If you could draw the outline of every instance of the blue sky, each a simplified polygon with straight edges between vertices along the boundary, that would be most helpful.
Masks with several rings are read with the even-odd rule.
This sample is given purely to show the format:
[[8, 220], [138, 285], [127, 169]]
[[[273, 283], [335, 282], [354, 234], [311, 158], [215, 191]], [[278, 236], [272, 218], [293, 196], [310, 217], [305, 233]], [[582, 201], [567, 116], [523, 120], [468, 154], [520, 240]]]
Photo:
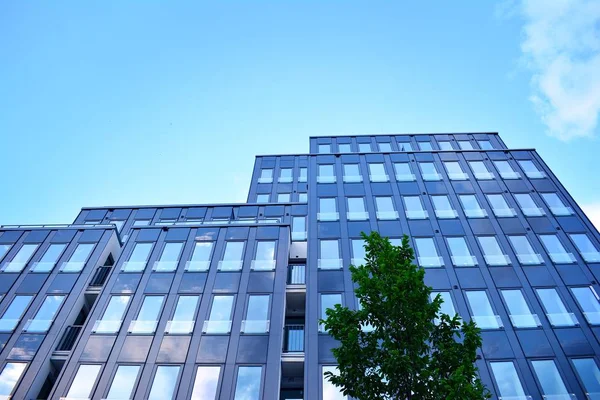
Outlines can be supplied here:
[[597, 120], [600, 103], [600, 51], [598, 2], [580, 0], [562, 1], [556, 8], [541, 0], [442, 2], [352, 1], [117, 1], [5, 1], [0, 3], [0, 159], [3, 187], [0, 197], [0, 224], [71, 222], [82, 206], [245, 201], [255, 154], [307, 152], [309, 136], [381, 133], [498, 131], [510, 148], [535, 147], [578, 201], [595, 214], [600, 210]]

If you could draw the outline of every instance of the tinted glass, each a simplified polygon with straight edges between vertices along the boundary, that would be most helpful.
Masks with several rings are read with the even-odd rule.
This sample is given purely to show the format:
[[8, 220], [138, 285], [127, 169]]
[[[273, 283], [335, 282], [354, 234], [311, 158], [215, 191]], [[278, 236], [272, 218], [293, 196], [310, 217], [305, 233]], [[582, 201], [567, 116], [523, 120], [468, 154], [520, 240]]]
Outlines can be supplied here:
[[261, 396], [260, 395], [262, 367], [253, 366], [251, 367], [240, 366], [238, 369], [238, 373], [234, 400], [259, 400]]
[[167, 400], [172, 399], [175, 392], [180, 366], [158, 366], [154, 378], [148, 400]]
[[69, 398], [90, 398], [96, 379], [101, 369], [101, 365], [89, 365], [82, 364], [79, 367], [66, 397]]
[[118, 367], [110, 387], [109, 393], [106, 398], [107, 400], [116, 399], [114, 400], [128, 399], [132, 398], [133, 392], [140, 367], [136, 365], [122, 365]]
[[199, 366], [197, 369], [191, 400], [215, 400], [217, 392], [220, 372], [220, 366]]

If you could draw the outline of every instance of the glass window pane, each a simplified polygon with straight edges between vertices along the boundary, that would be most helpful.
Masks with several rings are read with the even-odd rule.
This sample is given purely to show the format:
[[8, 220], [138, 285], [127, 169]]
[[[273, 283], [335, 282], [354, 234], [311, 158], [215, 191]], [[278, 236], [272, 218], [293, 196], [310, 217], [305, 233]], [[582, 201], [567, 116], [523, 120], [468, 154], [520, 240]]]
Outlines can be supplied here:
[[360, 176], [360, 173], [358, 164], [344, 164], [343, 166], [344, 172], [344, 176], [349, 177], [353, 177]]
[[591, 262], [596, 261], [600, 261], [600, 257], [598, 255], [598, 251], [594, 245], [586, 234], [570, 234], [570, 236], [578, 250], [581, 254], [585, 261]]
[[93, 249], [95, 245], [93, 244], [78, 244], [77, 247], [74, 252], [71, 256], [69, 260], [69, 262], [86, 262]]
[[101, 365], [91, 365], [82, 364], [79, 367], [66, 397], [69, 398], [90, 398], [92, 390], [95, 384], [98, 375], [101, 369]]
[[179, 256], [183, 247], [183, 242], [170, 242], [165, 244], [159, 261], [179, 261]]
[[299, 193], [298, 196], [298, 201], [301, 203], [307, 203], [307, 193]]
[[413, 174], [409, 163], [394, 163], [394, 166], [396, 175], [396, 179], [399, 181], [414, 181], [414, 174]]
[[273, 169], [261, 169], [261, 173], [260, 178], [265, 180], [272, 179], [273, 175]]
[[209, 318], [210, 321], [230, 321], [231, 318], [234, 296], [221, 296], [219, 295], [214, 297]]
[[593, 394], [597, 396], [600, 392], [600, 371], [594, 359], [592, 358], [583, 358], [581, 359], [573, 359], [573, 363], [578, 374], [585, 387], [585, 391], [590, 394]]
[[29, 305], [33, 296], [27, 295], [16, 295], [13, 299], [8, 307], [0, 319], [0, 331], [7, 332], [11, 332], [18, 324], [21, 318], [25, 312]]
[[258, 260], [275, 260], [275, 241], [259, 241], [257, 243], [255, 259]]
[[319, 177], [330, 177], [334, 176], [334, 170], [333, 165], [329, 164], [322, 164], [318, 166]]
[[379, 176], [386, 175], [384, 165], [381, 163], [369, 163], [368, 166], [370, 175], [373, 176]]
[[223, 258], [223, 261], [241, 261], [242, 259], [245, 242], [241, 241], [229, 241], [231, 242], [226, 242], [225, 251]]
[[352, 255], [352, 264], [356, 266], [365, 264], [366, 251], [364, 247], [365, 241], [361, 239], [351, 239]]
[[514, 170], [508, 161], [493, 161], [493, 162], [495, 166], [498, 170], [502, 178], [507, 179], [516, 179], [520, 177], [520, 175], [514, 171]]
[[571, 289], [576, 299], [586, 318], [590, 324], [600, 324], [600, 304], [593, 289], [589, 287], [577, 287]]
[[56, 295], [58, 296], [47, 296], [44, 301], [40, 308], [37, 312], [35, 316], [29, 323], [27, 327], [27, 332], [46, 332], [49, 328], [54, 319], [54, 318], [66, 296]]
[[322, 213], [335, 213], [337, 212], [336, 199], [334, 198], [319, 198], [319, 212]]
[[338, 147], [338, 151], [341, 153], [348, 153], [352, 152], [351, 149], [351, 145], [349, 144], [339, 144]]
[[541, 178], [545, 176], [545, 174], [539, 170], [535, 164], [530, 160], [519, 160], [518, 162], [522, 169], [524, 170], [527, 177], [532, 178]]
[[449, 150], [453, 150], [453, 148], [450, 142], [448, 141], [438, 141], [438, 145], [440, 148], [440, 150], [444, 150], [445, 151]]
[[197, 306], [199, 300], [199, 296], [180, 296], [177, 303], [175, 311], [172, 318], [173, 321], [191, 321], [195, 319], [195, 315]]
[[525, 236], [508, 236], [510, 242], [514, 249], [518, 259], [523, 264], [540, 264], [544, 261], [537, 254], [531, 245], [527, 237]]
[[369, 143], [360, 143], [358, 144], [359, 148], [359, 152], [371, 152], [371, 144]]
[[129, 399], [133, 397], [133, 392], [139, 371], [140, 366], [134, 365], [120, 365], [117, 369], [106, 398], [109, 400], [113, 399], [118, 400]]
[[340, 259], [339, 252], [338, 240], [320, 240], [320, 259]]
[[434, 163], [428, 162], [419, 162], [419, 166], [421, 170], [422, 176], [424, 180], [437, 180], [441, 179], [440, 175], [439, 175]]
[[51, 244], [46, 251], [38, 263], [51, 263], [53, 264], [57, 262], [66, 246], [65, 244]]
[[421, 200], [419, 196], [405, 196], [403, 197], [406, 207], [407, 211], [423, 211], [423, 208]]
[[432, 300], [439, 294], [443, 302], [441, 305], [439, 313], [449, 315], [452, 319], [456, 313], [453, 302], [451, 294], [448, 292], [431, 292], [430, 299]]
[[508, 209], [509, 207], [503, 195], [499, 194], [494, 194], [490, 195], [486, 195], [489, 202], [494, 210]]
[[342, 393], [340, 388], [336, 386], [329, 382], [329, 381], [325, 376], [325, 372], [330, 372], [335, 375], [339, 375], [338, 367], [333, 366], [323, 366], [323, 376], [322, 374], [323, 380], [323, 400], [345, 400], [347, 397]]
[[293, 217], [292, 220], [292, 231], [295, 232], [306, 232], [306, 217], [302, 216], [303, 217]]
[[112, 296], [106, 309], [102, 317], [102, 320], [113, 321], [120, 321], [122, 318], [125, 312], [131, 296]]
[[451, 180], [461, 180], [468, 179], [468, 177], [464, 172], [458, 162], [449, 162], [447, 160], [444, 164], [446, 168], [448, 175]]
[[391, 144], [386, 142], [380, 142], [382, 143], [378, 143], [379, 149], [382, 152], [390, 152], [391, 150]]
[[191, 400], [215, 400], [217, 392], [220, 372], [220, 366], [198, 366], [195, 379]]
[[356, 212], [365, 212], [365, 209], [364, 198], [360, 197], [349, 197], [348, 199], [347, 197], [348, 207], [348, 211], [353, 213]]
[[472, 311], [474, 316], [491, 316], [495, 314], [490, 303], [486, 291], [467, 291], [466, 296], [469, 302], [470, 307]]
[[490, 141], [484, 140], [479, 140], [478, 143], [481, 149], [484, 150], [492, 150], [494, 149]]
[[179, 366], [166, 366], [158, 366], [154, 378], [148, 400], [167, 400], [172, 399], [174, 395], [180, 368]]
[[557, 253], [567, 253], [564, 247], [560, 241], [557, 235], [539, 235], [542, 242], [547, 251], [552, 254]]
[[36, 244], [24, 244], [18, 251], [13, 258], [9, 263], [5, 264], [4, 269], [5, 272], [21, 272], [39, 246]]
[[473, 148], [473, 146], [470, 141], [458, 141], [459, 146], [461, 150], [472, 150]]
[[263, 321], [268, 320], [270, 295], [250, 295], [248, 301], [248, 307], [246, 315], [246, 320]]
[[262, 367], [258, 366], [240, 366], [238, 369], [238, 373], [234, 400], [259, 400], [261, 396], [260, 390], [261, 384]]
[[552, 289], [535, 289], [538, 295], [546, 312], [548, 318], [553, 326], [574, 326], [577, 322], [568, 311], [555, 289], [551, 288]]
[[257, 194], [256, 202], [259, 203], [265, 203], [269, 202], [269, 195], [267, 194]]
[[163, 300], [164, 302], [164, 296], [146, 296], [144, 299], [136, 320], [145, 321], [156, 321], [161, 311]]
[[330, 153], [331, 151], [331, 149], [330, 144], [319, 144], [318, 147], [318, 153], [322, 154], [326, 153]]
[[301, 182], [306, 182], [307, 180], [307, 168], [303, 167], [302, 167], [300, 168], [299, 169], [299, 176], [298, 181]]
[[499, 394], [502, 398], [525, 398], [526, 396], [513, 362], [507, 362], [491, 362], [490, 364], [495, 381], [498, 388]]
[[398, 147], [400, 151], [412, 151], [412, 145], [408, 142], [398, 142]]
[[435, 210], [438, 211], [445, 211], [452, 210], [452, 208], [449, 201], [448, 196], [444, 195], [438, 195], [434, 196], [431, 196]]
[[532, 365], [541, 387], [544, 395], [567, 395], [569, 394], [560, 374], [553, 360], [538, 360], [532, 361]]
[[27, 366], [27, 363], [22, 363], [10, 362], [5, 365], [0, 374], [0, 396], [6, 396], [7, 400], [11, 394], [24, 371]]
[[151, 243], [136, 243], [130, 257], [128, 261], [131, 262], [146, 262], [150, 254], [153, 244]]
[[414, 238], [418, 254], [423, 257], [437, 257], [438, 255], [434, 242], [433, 238]]
[[342, 298], [341, 294], [335, 293], [337, 294], [321, 294], [321, 312], [320, 316], [322, 320], [327, 318], [326, 309], [330, 308], [333, 309], [336, 304], [342, 304]]
[[192, 256], [191, 261], [209, 261], [212, 253], [213, 245], [214, 247], [214, 242], [196, 242], [194, 248]]
[[432, 150], [432, 146], [430, 142], [418, 142], [420, 150], [425, 151], [430, 151]]
[[1, 261], [5, 254], [9, 251], [12, 246], [8, 244], [0, 244], [0, 261]]
[[477, 237], [478, 240], [482, 248], [484, 253], [489, 256], [502, 255], [503, 253], [495, 237], [491, 236], [486, 236], [482, 237]]

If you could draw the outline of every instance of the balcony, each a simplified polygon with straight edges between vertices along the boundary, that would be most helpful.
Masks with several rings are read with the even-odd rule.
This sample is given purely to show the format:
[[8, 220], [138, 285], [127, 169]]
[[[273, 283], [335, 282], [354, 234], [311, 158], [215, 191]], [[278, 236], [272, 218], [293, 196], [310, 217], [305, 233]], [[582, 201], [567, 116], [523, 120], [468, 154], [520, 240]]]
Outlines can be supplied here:
[[252, 260], [251, 263], [251, 270], [260, 271], [271, 271], [275, 269], [276, 265], [276, 261], [274, 260]]
[[54, 320], [43, 320], [29, 319], [23, 328], [23, 332], [34, 333], [43, 333], [48, 331]]
[[288, 266], [287, 285], [305, 285], [305, 265], [297, 265], [293, 264]]
[[132, 320], [129, 327], [128, 332], [134, 334], [152, 334], [155, 332], [158, 321], [154, 320]]
[[81, 272], [85, 266], [85, 262], [76, 262], [71, 261], [67, 262], [63, 262], [61, 266], [60, 271], [66, 273], [72, 273]]
[[512, 208], [502, 208], [498, 209], [493, 209], [493, 212], [496, 217], [503, 218], [508, 217], [512, 217], [516, 216], [516, 211]]
[[467, 218], [484, 218], [488, 216], [488, 215], [485, 209], [477, 208], [473, 208], [475, 209], [465, 209], [464, 212]]
[[590, 325], [600, 325], [600, 312], [583, 312], [584, 316]]
[[417, 257], [419, 265], [424, 268], [433, 267], [440, 267], [444, 265], [443, 258], [438, 256], [429, 256], [427, 257]]
[[441, 210], [442, 209], [438, 210], [435, 210], [436, 217], [440, 219], [453, 219], [458, 217], [458, 214], [456, 210], [451, 209], [447, 209]]
[[218, 262], [218, 270], [221, 271], [238, 271], [242, 269], [242, 264], [243, 264], [242, 260], [224, 260]]
[[74, 346], [78, 336], [82, 328], [82, 325], [72, 325], [67, 327], [55, 351], [71, 351]]
[[600, 252], [595, 251], [593, 252], [582, 252], [581, 255], [586, 262], [600, 262]]
[[54, 262], [36, 262], [32, 264], [31, 272], [42, 273], [44, 273], [51, 272], [53, 268], [54, 268], [56, 263]]
[[471, 316], [472, 319], [477, 325], [480, 329], [499, 329], [503, 327], [502, 321], [499, 315], [484, 315], [482, 316]]
[[283, 353], [304, 353], [304, 325], [286, 325], [284, 328], [284, 342]]
[[23, 270], [26, 264], [26, 262], [12, 261], [13, 262], [8, 262], [3, 266], [2, 271], [8, 273], [15, 272], [19, 273]]
[[546, 214], [545, 213], [543, 209], [538, 207], [531, 207], [527, 208], [522, 208], [522, 211], [525, 216], [530, 217], [542, 216]]
[[232, 321], [230, 320], [205, 320], [203, 324], [203, 328], [202, 332], [209, 334], [226, 334], [230, 333], [231, 329]]
[[352, 221], [355, 220], [367, 220], [369, 219], [369, 215], [368, 212], [364, 211], [361, 211], [357, 212], [347, 212], [347, 219]]
[[521, 176], [518, 172], [510, 171], [503, 171], [505, 172], [500, 172], [500, 176], [504, 179], [510, 180], [515, 179], [520, 179], [521, 177]]
[[439, 181], [443, 179], [439, 173], [422, 173], [422, 177], [424, 181]]
[[171, 272], [176, 270], [178, 265], [178, 261], [155, 261], [153, 267], [153, 271], [158, 272]]
[[524, 173], [526, 174], [526, 176], [531, 179], [541, 179], [546, 178], [546, 174], [544, 172], [540, 171], [528, 171]]
[[370, 175], [369, 178], [370, 178], [370, 182], [388, 182], [389, 180], [389, 176], [386, 174], [382, 175]]
[[343, 181], [346, 183], [353, 183], [362, 182], [362, 176], [358, 175], [344, 175], [343, 177]]
[[168, 321], [165, 329], [165, 333], [170, 334], [189, 334], [193, 332], [195, 321], [193, 320], [187, 321], [179, 320], [177, 321], [173, 320]]
[[399, 182], [411, 182], [416, 180], [416, 176], [413, 174], [396, 174], [396, 180]]
[[395, 220], [399, 219], [399, 215], [397, 211], [378, 211], [376, 214], [378, 220]]
[[498, 254], [494, 255], [484, 255], [484, 258], [488, 266], [501, 266], [510, 265], [511, 263], [510, 259], [508, 255], [502, 254]]
[[535, 328], [541, 326], [541, 322], [537, 314], [529, 314], [515, 315], [511, 314], [509, 317], [514, 328]]
[[320, 183], [335, 183], [336, 181], [336, 177], [334, 176], [317, 176], [317, 182]]
[[576, 260], [573, 254], [564, 252], [565, 253], [549, 253], [549, 255], [554, 264], [571, 264], [576, 262]]
[[209, 270], [210, 265], [210, 261], [206, 260], [202, 261], [187, 261], [185, 264], [185, 271], [190, 272], [204, 272]]
[[471, 255], [466, 255], [462, 256], [451, 256], [452, 261], [453, 265], [459, 267], [463, 267], [474, 266], [478, 264], [476, 257]]
[[116, 333], [121, 329], [122, 320], [97, 320], [94, 324], [92, 331], [94, 333]]
[[553, 327], [557, 327], [574, 326], [578, 325], [579, 323], [576, 317], [573, 313], [550, 313], [546, 315], [550, 322]]
[[477, 180], [490, 180], [494, 179], [494, 177], [493, 173], [487, 172], [477, 172], [473, 174]]
[[271, 177], [261, 177], [259, 178], [258, 179], [258, 183], [271, 183], [273, 182], [273, 178]]
[[343, 267], [342, 263], [342, 259], [318, 259], [318, 268], [324, 270], [342, 269]]
[[146, 268], [147, 262], [148, 261], [138, 262], [133, 262], [127, 261], [129, 262], [124, 262], [121, 267], [121, 271], [124, 272], [142, 272]]
[[326, 212], [322, 213], [317, 213], [317, 220], [320, 221], [335, 221], [339, 220], [339, 213], [337, 212]]
[[410, 219], [426, 219], [428, 218], [428, 214], [426, 210], [406, 210], [405, 213], [407, 218]]
[[20, 320], [18, 319], [6, 319], [2, 318], [1, 320], [0, 318], [0, 332], [13, 332], [17, 325], [19, 324]]
[[89, 286], [92, 287], [102, 287], [108, 278], [110, 274], [111, 268], [110, 266], [102, 266], [97, 268], [90, 282]]
[[568, 207], [550, 207], [550, 209], [553, 215], [558, 216], [569, 216], [574, 214], [574, 212], [572, 208]]
[[243, 320], [241, 326], [241, 333], [248, 334], [252, 334], [267, 333], [269, 332], [270, 322], [269, 320]]
[[518, 258], [520, 264], [525, 265], [538, 265], [543, 264], [543, 260], [540, 254], [531, 253], [529, 254], [517, 254], [517, 258]]
[[468, 180], [469, 178], [467, 174], [462, 172], [459, 172], [455, 173], [448, 173], [448, 176], [450, 180]]

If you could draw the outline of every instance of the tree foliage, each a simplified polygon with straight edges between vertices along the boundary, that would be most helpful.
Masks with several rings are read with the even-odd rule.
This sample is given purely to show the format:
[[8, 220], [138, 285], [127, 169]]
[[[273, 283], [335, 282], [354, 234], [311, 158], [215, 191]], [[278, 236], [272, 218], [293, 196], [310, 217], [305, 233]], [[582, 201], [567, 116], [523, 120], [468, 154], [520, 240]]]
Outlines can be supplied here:
[[361, 266], [350, 266], [357, 299], [361, 306], [357, 311], [338, 305], [326, 312], [327, 318], [321, 322], [332, 337], [338, 340], [340, 345], [332, 351], [338, 363], [339, 374], [325, 373], [326, 378], [341, 389], [343, 393], [360, 400], [398, 399], [441, 400], [465, 400], [490, 398], [489, 393], [478, 377], [475, 363], [477, 350], [481, 345], [480, 331], [473, 322], [465, 323], [457, 316], [448, 316], [439, 312], [442, 301], [439, 295], [430, 300], [431, 288], [424, 284], [424, 269], [413, 264], [414, 253], [405, 234], [401, 246], [393, 246], [388, 239], [374, 232], [368, 236], [364, 234], [366, 254], [366, 264]]

